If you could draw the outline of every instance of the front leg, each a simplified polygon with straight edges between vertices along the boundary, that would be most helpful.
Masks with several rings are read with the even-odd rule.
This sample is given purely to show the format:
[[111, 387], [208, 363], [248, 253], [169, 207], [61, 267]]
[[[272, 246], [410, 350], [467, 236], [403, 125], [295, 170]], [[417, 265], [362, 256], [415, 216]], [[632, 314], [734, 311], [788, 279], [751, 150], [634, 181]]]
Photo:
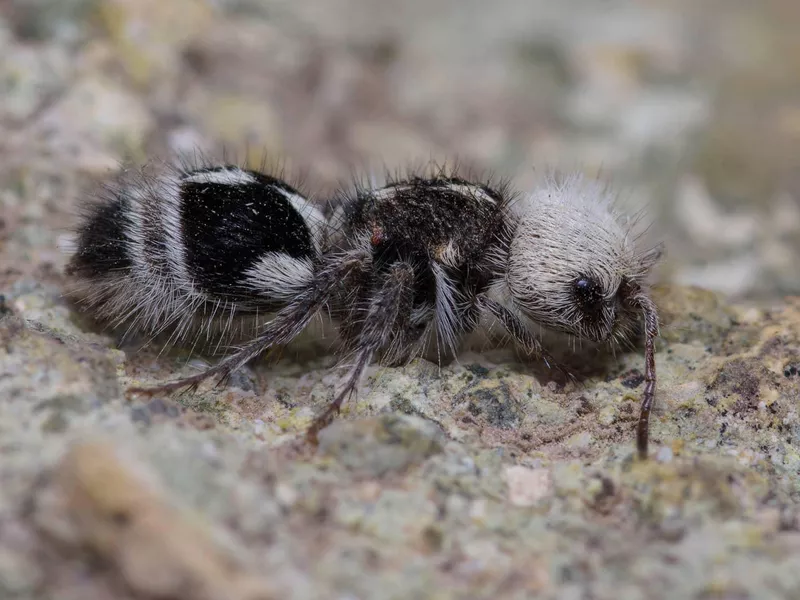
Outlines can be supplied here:
[[559, 370], [572, 380], [573, 377], [564, 367], [560, 366], [544, 348], [536, 337], [517, 315], [507, 308], [484, 293], [476, 296], [474, 305], [479, 313], [487, 312], [494, 316], [503, 326], [512, 338], [528, 355], [540, 358], [548, 368]]

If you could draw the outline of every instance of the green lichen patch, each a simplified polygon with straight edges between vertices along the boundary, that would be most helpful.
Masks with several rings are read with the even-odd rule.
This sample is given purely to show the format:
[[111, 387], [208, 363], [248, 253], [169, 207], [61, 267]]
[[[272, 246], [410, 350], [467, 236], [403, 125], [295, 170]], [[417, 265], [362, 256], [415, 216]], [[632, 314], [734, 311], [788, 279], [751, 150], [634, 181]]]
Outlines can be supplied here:
[[386, 414], [375, 418], [352, 421], [336, 421], [320, 434], [320, 450], [323, 454], [332, 456], [348, 468], [356, 472], [374, 477], [380, 477], [387, 473], [402, 471], [412, 465], [417, 464], [432, 455], [442, 451], [445, 437], [437, 424], [416, 417], [393, 414]]
[[662, 324], [660, 333], [662, 338], [669, 342], [685, 343], [694, 342], [699, 343], [717, 350], [727, 334], [734, 326], [734, 314], [718, 294], [699, 288], [685, 287], [657, 287], [654, 293]]

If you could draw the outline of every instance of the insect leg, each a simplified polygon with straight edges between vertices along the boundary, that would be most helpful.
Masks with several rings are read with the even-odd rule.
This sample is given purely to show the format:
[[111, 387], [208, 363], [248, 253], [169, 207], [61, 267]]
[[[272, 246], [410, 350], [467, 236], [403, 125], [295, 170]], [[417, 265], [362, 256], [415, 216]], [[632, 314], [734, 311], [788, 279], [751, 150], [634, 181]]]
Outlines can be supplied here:
[[161, 385], [143, 388], [135, 387], [127, 389], [127, 394], [149, 394], [169, 392], [185, 388], [195, 387], [207, 378], [217, 375], [223, 380], [245, 364], [271, 347], [288, 343], [301, 333], [323, 307], [328, 303], [338, 287], [354, 273], [365, 268], [370, 259], [370, 255], [362, 251], [354, 251], [333, 259], [329, 265], [322, 268], [312, 283], [284, 308], [277, 312], [274, 318], [265, 325], [263, 330], [256, 338], [216, 365], [196, 375]]
[[344, 401], [355, 392], [365, 369], [370, 363], [375, 353], [389, 341], [393, 332], [398, 328], [408, 327], [412, 308], [414, 273], [412, 267], [406, 263], [399, 262], [390, 267], [381, 286], [373, 297], [368, 306], [358, 334], [353, 343], [355, 347], [354, 362], [345, 378], [343, 387], [320, 415], [314, 419], [307, 432], [307, 439], [316, 446], [318, 433], [327, 425], [339, 411]]
[[511, 311], [501, 304], [482, 293], [476, 297], [475, 301], [479, 310], [488, 312], [498, 319], [515, 342], [519, 344], [527, 354], [538, 356], [548, 368], [554, 368], [562, 372], [567, 376], [572, 378], [571, 374], [561, 367], [543, 347], [540, 342], [525, 324]]

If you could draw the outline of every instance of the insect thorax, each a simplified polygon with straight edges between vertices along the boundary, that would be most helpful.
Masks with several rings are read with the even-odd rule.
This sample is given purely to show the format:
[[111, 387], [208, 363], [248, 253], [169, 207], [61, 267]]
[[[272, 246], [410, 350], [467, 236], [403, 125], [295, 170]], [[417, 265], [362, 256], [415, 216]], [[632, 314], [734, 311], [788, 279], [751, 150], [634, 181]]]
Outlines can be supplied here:
[[475, 260], [490, 241], [495, 237], [503, 222], [503, 204], [500, 196], [483, 187], [452, 179], [414, 180], [360, 193], [349, 211], [348, 227], [354, 232], [360, 232], [369, 237], [379, 260], [403, 258], [416, 262], [434, 260], [446, 266], [458, 269]]

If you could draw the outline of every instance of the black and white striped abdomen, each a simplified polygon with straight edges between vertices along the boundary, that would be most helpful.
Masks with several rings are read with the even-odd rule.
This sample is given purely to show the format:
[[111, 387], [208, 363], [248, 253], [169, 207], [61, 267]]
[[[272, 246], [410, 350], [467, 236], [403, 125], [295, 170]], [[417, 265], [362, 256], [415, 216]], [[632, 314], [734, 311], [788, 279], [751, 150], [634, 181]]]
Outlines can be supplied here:
[[229, 316], [235, 312], [268, 312], [282, 307], [313, 278], [313, 262], [320, 254], [326, 227], [323, 215], [293, 187], [277, 177], [228, 165], [185, 170], [168, 170], [158, 175], [139, 170], [123, 178], [100, 202], [89, 208], [78, 229], [68, 270], [82, 283], [84, 300], [95, 308], [100, 318], [118, 325], [129, 321], [134, 328], [157, 333], [174, 325], [187, 330], [194, 321]]

